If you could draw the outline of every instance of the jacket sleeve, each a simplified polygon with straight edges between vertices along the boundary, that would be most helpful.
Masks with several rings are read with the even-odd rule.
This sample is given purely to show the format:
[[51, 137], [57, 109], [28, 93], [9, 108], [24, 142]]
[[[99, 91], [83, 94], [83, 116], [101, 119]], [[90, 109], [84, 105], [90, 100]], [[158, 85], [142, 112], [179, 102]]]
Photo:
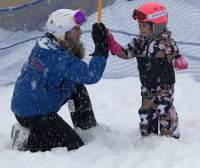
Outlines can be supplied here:
[[105, 69], [106, 64], [107, 60], [107, 57], [99, 56], [93, 56], [89, 63], [90, 64], [85, 63], [85, 62], [80, 60], [76, 58], [75, 57], [73, 63], [69, 68], [67, 75], [66, 73], [65, 75], [67, 79], [74, 82], [74, 83], [89, 84], [93, 84], [98, 82], [102, 76]]

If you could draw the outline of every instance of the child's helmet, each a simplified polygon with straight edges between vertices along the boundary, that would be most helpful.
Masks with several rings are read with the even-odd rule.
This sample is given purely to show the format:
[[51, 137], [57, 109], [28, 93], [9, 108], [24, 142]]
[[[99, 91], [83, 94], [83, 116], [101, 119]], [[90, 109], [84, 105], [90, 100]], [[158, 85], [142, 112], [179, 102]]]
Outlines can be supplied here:
[[147, 22], [157, 24], [167, 24], [168, 20], [168, 14], [166, 10], [166, 8], [163, 4], [156, 2], [149, 2], [144, 4], [137, 9], [134, 9], [133, 14], [132, 16], [134, 20], [137, 20], [141, 22]]

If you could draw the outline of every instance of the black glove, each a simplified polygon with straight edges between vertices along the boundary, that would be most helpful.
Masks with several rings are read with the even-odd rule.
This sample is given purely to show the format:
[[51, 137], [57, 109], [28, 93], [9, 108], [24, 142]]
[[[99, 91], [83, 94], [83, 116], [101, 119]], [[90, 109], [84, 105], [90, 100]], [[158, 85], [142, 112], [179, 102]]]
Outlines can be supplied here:
[[95, 51], [90, 55], [94, 56], [97, 55], [108, 56], [109, 51], [108, 50], [108, 35], [105, 25], [102, 23], [95, 23], [94, 25], [93, 23], [92, 30], [92, 36], [95, 46]]

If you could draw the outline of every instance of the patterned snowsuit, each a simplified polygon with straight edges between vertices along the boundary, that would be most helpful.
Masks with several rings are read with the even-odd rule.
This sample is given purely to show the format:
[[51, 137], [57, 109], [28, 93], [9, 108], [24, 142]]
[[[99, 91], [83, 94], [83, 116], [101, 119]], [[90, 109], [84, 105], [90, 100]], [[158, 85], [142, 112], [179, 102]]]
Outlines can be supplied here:
[[141, 120], [140, 125], [141, 136], [147, 136], [152, 133], [174, 137], [179, 139], [178, 120], [178, 116], [176, 112], [175, 108], [173, 104], [174, 96], [174, 89], [175, 77], [174, 68], [172, 62], [173, 59], [179, 57], [179, 52], [176, 44], [171, 37], [171, 33], [168, 31], [166, 31], [157, 38], [146, 38], [140, 35], [132, 41], [124, 51], [127, 59], [131, 58], [136, 57], [138, 63], [138, 67], [140, 79], [142, 85], [141, 88], [142, 104], [139, 110], [139, 115]]

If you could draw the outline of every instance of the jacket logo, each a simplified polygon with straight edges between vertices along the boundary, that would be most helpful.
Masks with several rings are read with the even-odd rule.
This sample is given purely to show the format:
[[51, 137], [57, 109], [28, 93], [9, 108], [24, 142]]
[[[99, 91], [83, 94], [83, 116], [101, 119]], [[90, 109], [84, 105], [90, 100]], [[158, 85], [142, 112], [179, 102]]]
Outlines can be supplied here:
[[40, 71], [43, 71], [44, 69], [44, 65], [41, 61], [40, 59], [34, 58], [32, 60], [31, 58], [30, 64], [31, 66]]

